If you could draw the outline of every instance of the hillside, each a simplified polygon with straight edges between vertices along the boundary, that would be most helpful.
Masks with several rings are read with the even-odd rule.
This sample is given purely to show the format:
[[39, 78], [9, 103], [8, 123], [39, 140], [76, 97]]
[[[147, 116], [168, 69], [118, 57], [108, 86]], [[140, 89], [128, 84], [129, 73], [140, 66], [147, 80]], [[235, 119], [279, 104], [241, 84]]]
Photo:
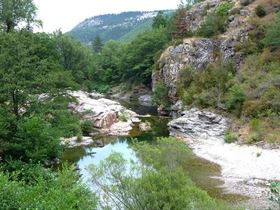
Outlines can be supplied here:
[[101, 39], [105, 42], [109, 40], [132, 40], [140, 32], [151, 27], [152, 19], [157, 15], [157, 11], [145, 12], [135, 11], [137, 12], [125, 12], [118, 14], [110, 14], [95, 16], [87, 19], [80, 23], [69, 32], [70, 35], [74, 37], [87, 44], [92, 42], [97, 35], [101, 37]]

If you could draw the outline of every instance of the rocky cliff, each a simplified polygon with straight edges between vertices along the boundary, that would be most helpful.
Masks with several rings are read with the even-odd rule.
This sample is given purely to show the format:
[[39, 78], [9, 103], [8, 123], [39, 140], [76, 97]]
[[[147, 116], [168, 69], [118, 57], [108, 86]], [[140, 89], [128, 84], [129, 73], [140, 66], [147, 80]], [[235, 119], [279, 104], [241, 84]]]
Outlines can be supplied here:
[[[163, 81], [169, 91], [169, 97], [173, 103], [177, 101], [177, 83], [181, 70], [188, 66], [192, 67], [198, 71], [203, 71], [207, 65], [216, 61], [219, 59], [225, 62], [233, 62], [237, 69], [242, 62], [244, 56], [234, 48], [239, 43], [245, 42], [248, 38], [248, 34], [252, 28], [249, 22], [250, 15], [253, 13], [252, 8], [248, 6], [241, 6], [239, 1], [232, 1], [233, 5], [231, 11], [238, 11], [237, 13], [233, 12], [229, 12], [230, 14], [227, 21], [228, 25], [226, 32], [214, 38], [207, 38], [193, 37], [184, 39], [182, 43], [178, 45], [168, 47], [161, 56], [158, 62], [158, 69], [153, 74], [153, 89], [155, 89], [156, 85], [159, 81]], [[205, 20], [208, 14], [212, 13], [224, 0], [206, 0], [204, 2], [194, 5], [188, 13], [186, 18], [191, 31], [195, 31]]]

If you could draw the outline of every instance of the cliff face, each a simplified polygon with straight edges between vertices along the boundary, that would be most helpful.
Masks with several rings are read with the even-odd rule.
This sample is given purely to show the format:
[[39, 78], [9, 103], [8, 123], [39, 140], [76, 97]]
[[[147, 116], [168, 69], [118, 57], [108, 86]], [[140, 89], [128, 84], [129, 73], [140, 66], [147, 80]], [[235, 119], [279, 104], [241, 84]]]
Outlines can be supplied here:
[[[228, 19], [228, 26], [226, 32], [214, 38], [201, 38], [195, 37], [183, 39], [183, 43], [176, 46], [171, 46], [165, 50], [165, 51], [161, 56], [158, 62], [158, 69], [153, 74], [153, 89], [155, 89], [156, 85], [159, 81], [163, 81], [169, 92], [169, 97], [173, 103], [177, 101], [177, 83], [181, 70], [188, 66], [190, 66], [199, 72], [204, 70], [207, 65], [221, 59], [224, 62], [233, 62], [237, 70], [242, 62], [244, 56], [235, 50], [236, 43], [242, 43], [248, 39], [248, 34], [252, 27], [248, 24], [248, 20], [253, 11], [246, 7], [240, 7], [239, 2], [232, 1], [234, 5], [232, 10], [236, 9], [241, 12], [234, 15], [230, 15]], [[224, 0], [207, 0], [194, 6], [188, 13], [187, 17], [186, 17], [191, 31], [195, 31], [205, 20], [206, 16], [217, 8]]]

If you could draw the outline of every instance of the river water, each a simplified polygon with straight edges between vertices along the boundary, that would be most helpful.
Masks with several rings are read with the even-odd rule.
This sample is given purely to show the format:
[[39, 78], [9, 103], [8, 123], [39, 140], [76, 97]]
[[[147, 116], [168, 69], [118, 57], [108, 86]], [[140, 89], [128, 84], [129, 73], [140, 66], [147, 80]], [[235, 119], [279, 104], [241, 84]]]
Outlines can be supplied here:
[[[100, 161], [105, 159], [113, 152], [121, 153], [126, 159], [137, 159], [132, 147], [131, 148], [132, 138], [141, 141], [153, 142], [158, 137], [166, 137], [170, 135], [167, 128], [167, 124], [170, 120], [170, 118], [157, 116], [154, 114], [156, 113], [155, 109], [136, 106], [138, 108], [130, 107], [135, 110], [140, 114], [153, 114], [153, 116], [145, 118], [142, 120], [150, 122], [152, 126], [152, 131], [141, 133], [137, 125], [135, 127], [131, 132], [129, 137], [120, 137], [98, 136], [92, 138], [94, 139], [103, 142], [105, 146], [100, 148], [97, 148], [93, 146], [82, 147], [67, 149], [64, 153], [63, 160], [77, 165], [80, 170], [80, 173], [84, 182], [90, 187], [91, 187], [90, 175], [87, 168], [92, 164], [97, 165]], [[227, 194], [222, 187], [223, 182], [221, 179], [221, 171], [219, 166], [213, 163], [193, 155], [191, 159], [185, 162], [184, 168], [196, 185], [208, 192], [210, 196], [227, 201], [233, 204], [238, 204], [246, 202], [247, 198], [243, 196], [235, 194]]]

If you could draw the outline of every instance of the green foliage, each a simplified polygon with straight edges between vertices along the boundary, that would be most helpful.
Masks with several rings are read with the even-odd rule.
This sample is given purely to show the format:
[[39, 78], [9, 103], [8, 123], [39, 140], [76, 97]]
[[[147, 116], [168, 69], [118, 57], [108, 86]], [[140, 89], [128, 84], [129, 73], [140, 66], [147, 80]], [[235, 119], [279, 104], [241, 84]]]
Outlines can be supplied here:
[[204, 21], [196, 32], [198, 36], [207, 37], [212, 37], [220, 34], [225, 32], [226, 31], [227, 23], [227, 19], [229, 15], [229, 12], [233, 5], [233, 4], [226, 1], [224, 2], [223, 2], [211, 13], [207, 15], [205, 22]]
[[230, 13], [229, 12], [233, 6], [233, 3], [231, 3], [227, 1], [223, 1], [216, 9], [215, 7], [215, 14], [217, 14], [219, 16], [224, 17], [222, 16], [226, 16]]
[[77, 124], [77, 119], [70, 112], [66, 110], [68, 104], [65, 101], [66, 90], [76, 86], [72, 79], [71, 73], [67, 72], [60, 63], [60, 56], [53, 38], [46, 34], [34, 34], [25, 31], [16, 33], [2, 33], [0, 37], [0, 81], [1, 85], [0, 92], [0, 113], [1, 117], [0, 142], [2, 150], [5, 158], [9, 156], [20, 158], [25, 161], [32, 159], [36, 162], [43, 161], [57, 157], [60, 152], [60, 146], [59, 138], [66, 134], [74, 133], [81, 128], [77, 127], [76, 131], [69, 129], [71, 124]]
[[228, 143], [233, 143], [237, 141], [238, 141], [238, 135], [235, 133], [231, 131], [228, 131], [225, 136], [225, 142]]
[[[190, 156], [190, 151], [183, 143], [179, 143], [173, 138], [162, 138], [157, 141], [155, 147], [146, 143], [136, 144], [137, 151], [141, 150], [140, 154], [144, 152], [143, 157], [148, 163], [155, 164], [156, 168], [141, 165], [140, 163], [130, 162], [126, 160], [119, 153], [114, 153], [108, 158], [101, 162], [99, 166], [91, 166], [92, 181], [103, 191], [99, 193], [103, 201], [99, 204], [105, 209], [115, 207], [122, 209], [153, 209], [157, 210], [162, 209], [173, 209], [177, 210], [186, 209], [208, 209], [232, 209], [225, 204], [213, 199], [205, 192], [197, 188], [186, 174], [181, 170], [177, 164], [182, 158]], [[129, 172], [127, 169], [129, 166]]]
[[102, 41], [100, 37], [101, 36], [96, 36], [94, 40], [93, 39], [92, 47], [94, 52], [96, 53], [100, 53], [102, 49], [103, 45]]
[[41, 25], [41, 22], [38, 20], [36, 18], [37, 9], [33, 2], [33, 0], [1, 0], [0, 3], [1, 7], [0, 8], [0, 30], [7, 32], [11, 32], [15, 30], [17, 28], [25, 28], [28, 30], [32, 30], [33, 24], [37, 25]]
[[279, 102], [280, 94], [279, 96], [278, 78], [280, 73], [279, 62], [277, 58], [277, 54], [273, 55], [270, 51], [265, 51], [261, 54], [258, 54], [250, 56], [247, 58], [245, 63], [242, 67], [241, 74], [242, 88], [246, 94], [246, 98], [243, 109], [245, 114], [249, 116], [257, 117], [261, 112], [264, 117], [267, 112], [279, 113]]
[[125, 55], [122, 62], [121, 69], [123, 69], [122, 77], [122, 81], [137, 82], [141, 82], [145, 84], [151, 84], [151, 77], [153, 69], [153, 66], [155, 63], [154, 57], [157, 52], [163, 50], [165, 45], [168, 41], [168, 39], [165, 28], [161, 28], [155, 30], [147, 31], [139, 35], [130, 43], [126, 46]]
[[244, 92], [241, 88], [241, 87], [237, 85], [233, 85], [229, 90], [227, 94], [227, 99], [226, 103], [227, 109], [230, 111], [234, 111], [238, 117], [239, 115], [240, 117], [241, 113], [243, 104], [246, 98], [246, 96]]
[[159, 11], [157, 15], [153, 20], [153, 21], [152, 25], [153, 29], [165, 28], [167, 25], [168, 20], [167, 16], [165, 16], [163, 11]]
[[[98, 16], [93, 17], [88, 19], [81, 23], [84, 26], [82, 27], [77, 26], [68, 33], [71, 36], [79, 40], [84, 43], [88, 44], [93, 42], [96, 36], [100, 36], [105, 44], [110, 40], [121, 41], [127, 43], [133, 40], [138, 35], [144, 31], [152, 28], [153, 18], [149, 17], [149, 18], [138, 19], [146, 13], [144, 12], [124, 12], [119, 14], [110, 14]], [[92, 19], [97, 20], [101, 20], [99, 25], [93, 25], [89, 23]], [[165, 15], [171, 13], [171, 11], [164, 11]]]
[[280, 12], [278, 12], [275, 23], [274, 23], [270, 26], [267, 28], [266, 35], [264, 41], [265, 45], [268, 47], [280, 47]]
[[119, 116], [119, 119], [124, 122], [127, 122], [129, 118], [129, 113], [125, 112], [121, 112]]
[[178, 7], [178, 8], [172, 15], [169, 21], [168, 26], [168, 32], [171, 36], [173, 40], [185, 38], [189, 33], [189, 24], [186, 17], [187, 17], [187, 13], [188, 7], [182, 2], [181, 2]]
[[260, 119], [256, 119], [255, 118], [251, 119], [249, 123], [250, 128], [250, 132], [251, 131], [249, 136], [247, 140], [247, 143], [254, 143], [260, 141], [264, 139], [264, 129], [263, 124]]
[[233, 66], [231, 63], [223, 64], [219, 62], [218, 63], [209, 65], [205, 70], [200, 73], [196, 72], [190, 67], [183, 69], [180, 74], [178, 82], [178, 94], [182, 101], [187, 105], [195, 104], [202, 107], [208, 107], [210, 106], [219, 108], [223, 108], [226, 101], [226, 94], [229, 90], [232, 85], [233, 74], [234, 72]]
[[44, 174], [49, 172], [42, 172], [43, 170], [35, 177], [34, 183], [27, 183], [23, 181], [17, 180], [18, 172], [16, 172], [10, 175], [0, 172], [0, 209], [96, 209], [96, 200], [95, 196], [78, 181], [77, 175], [73, 172], [73, 168], [70, 169], [64, 168], [56, 174], [48, 177], [50, 178], [46, 180]]
[[83, 136], [88, 136], [94, 131], [93, 124], [91, 121], [85, 120], [87, 121], [82, 121], [81, 124], [81, 128]]
[[82, 87], [90, 89], [91, 83], [95, 78], [97, 69], [95, 59], [90, 49], [85, 46], [79, 42], [68, 36], [64, 35], [60, 32], [59, 32], [54, 35], [53, 39], [55, 42], [55, 48], [59, 54], [59, 60], [64, 69], [70, 73], [73, 77], [76, 83], [80, 84]]
[[159, 106], [162, 105], [166, 108], [168, 109], [170, 106], [170, 101], [168, 95], [168, 89], [164, 83], [163, 81], [159, 81], [156, 85], [155, 89], [153, 93], [153, 103]]
[[255, 12], [258, 17], [262, 17], [266, 16], [266, 12], [263, 6], [259, 5], [255, 8]]
[[275, 205], [279, 206], [277, 207], [280, 208], [280, 184], [279, 182], [275, 182], [271, 184], [271, 196], [270, 200], [271, 200], [277, 204]]
[[105, 44], [105, 45], [102, 50], [101, 53], [98, 58], [98, 63], [99, 69], [97, 72], [97, 79], [94, 80], [99, 80], [99, 84], [100, 82], [105, 83], [98, 88], [101, 89], [101, 92], [106, 92], [108, 88], [109, 90], [110, 88], [110, 84], [113, 85], [118, 85], [122, 78], [123, 70], [121, 66], [124, 64], [122, 63], [124, 55], [126, 55], [126, 51], [125, 47], [122, 43], [115, 41], [110, 41]]

